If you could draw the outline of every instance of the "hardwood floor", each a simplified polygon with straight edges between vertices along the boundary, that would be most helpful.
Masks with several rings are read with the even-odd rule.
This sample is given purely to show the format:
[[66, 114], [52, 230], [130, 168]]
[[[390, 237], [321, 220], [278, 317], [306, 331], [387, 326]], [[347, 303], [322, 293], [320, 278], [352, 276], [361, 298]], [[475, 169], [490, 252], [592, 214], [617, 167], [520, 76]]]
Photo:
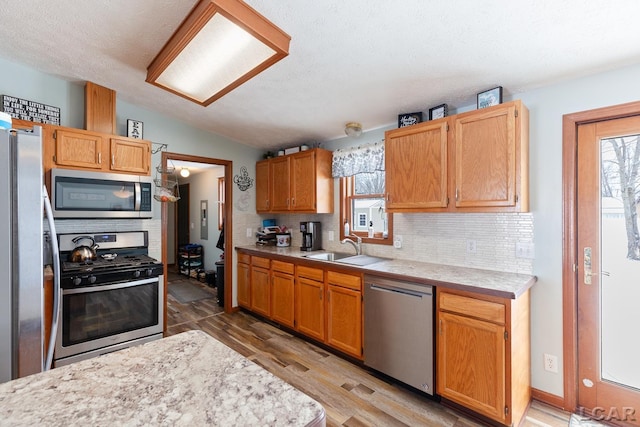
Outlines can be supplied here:
[[[363, 427], [368, 426], [432, 426], [465, 427], [477, 426], [481, 424], [452, 409], [447, 408], [422, 394], [373, 373], [330, 352], [242, 311], [232, 314], [224, 314], [214, 298], [182, 304], [169, 296], [168, 305], [168, 336], [194, 329], [202, 330], [315, 399], [324, 406], [327, 417], [327, 426]], [[521, 426], [528, 427], [539, 426], [564, 427], [568, 425], [570, 414], [555, 409], [534, 400]], [[169, 287], [173, 280], [189, 280], [211, 290], [196, 280], [169, 275]]]

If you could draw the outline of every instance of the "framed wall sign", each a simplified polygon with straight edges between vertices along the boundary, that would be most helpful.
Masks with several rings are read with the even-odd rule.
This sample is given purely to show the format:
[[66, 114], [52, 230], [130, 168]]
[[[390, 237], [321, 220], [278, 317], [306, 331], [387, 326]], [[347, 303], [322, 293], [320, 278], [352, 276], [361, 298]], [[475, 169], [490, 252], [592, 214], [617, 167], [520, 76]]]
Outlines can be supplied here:
[[429, 120], [433, 120], [446, 117], [447, 115], [447, 106], [446, 104], [442, 104], [440, 105], [429, 109]]
[[398, 128], [408, 126], [422, 122], [422, 112], [417, 112], [413, 113], [407, 113], [398, 115]]
[[499, 86], [492, 89], [478, 93], [477, 96], [477, 109], [485, 108], [496, 105], [502, 103], [502, 88], [503, 87]]
[[143, 139], [143, 122], [135, 120], [128, 119], [127, 122], [127, 136], [131, 138], [142, 139]]

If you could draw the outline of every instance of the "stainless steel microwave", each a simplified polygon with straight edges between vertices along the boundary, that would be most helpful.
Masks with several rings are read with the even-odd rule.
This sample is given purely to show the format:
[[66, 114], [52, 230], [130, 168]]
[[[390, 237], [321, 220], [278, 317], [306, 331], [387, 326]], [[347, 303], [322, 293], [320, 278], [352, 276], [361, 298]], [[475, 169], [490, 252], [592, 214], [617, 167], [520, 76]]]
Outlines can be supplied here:
[[51, 198], [54, 218], [152, 218], [152, 177], [144, 176], [62, 169], [53, 168], [51, 172]]

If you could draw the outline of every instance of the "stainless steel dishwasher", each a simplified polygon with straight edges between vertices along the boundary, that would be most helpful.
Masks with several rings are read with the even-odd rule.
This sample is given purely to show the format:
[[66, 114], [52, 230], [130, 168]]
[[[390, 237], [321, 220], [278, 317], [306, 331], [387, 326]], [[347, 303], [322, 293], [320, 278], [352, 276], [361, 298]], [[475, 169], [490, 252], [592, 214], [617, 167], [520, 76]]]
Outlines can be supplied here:
[[365, 275], [364, 306], [364, 364], [433, 396], [434, 381], [433, 308], [433, 288], [428, 285], [392, 280], [380, 277]]

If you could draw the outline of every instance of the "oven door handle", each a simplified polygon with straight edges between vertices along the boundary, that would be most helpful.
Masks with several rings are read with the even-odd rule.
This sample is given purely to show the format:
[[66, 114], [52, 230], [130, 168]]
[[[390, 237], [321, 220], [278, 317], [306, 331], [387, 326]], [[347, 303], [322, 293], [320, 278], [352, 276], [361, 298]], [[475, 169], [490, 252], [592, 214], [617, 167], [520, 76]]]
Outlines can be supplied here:
[[112, 284], [93, 286], [83, 287], [71, 289], [63, 289], [62, 294], [65, 295], [79, 294], [96, 292], [120, 289], [159, 282], [158, 276], [153, 278], [126, 282]]

